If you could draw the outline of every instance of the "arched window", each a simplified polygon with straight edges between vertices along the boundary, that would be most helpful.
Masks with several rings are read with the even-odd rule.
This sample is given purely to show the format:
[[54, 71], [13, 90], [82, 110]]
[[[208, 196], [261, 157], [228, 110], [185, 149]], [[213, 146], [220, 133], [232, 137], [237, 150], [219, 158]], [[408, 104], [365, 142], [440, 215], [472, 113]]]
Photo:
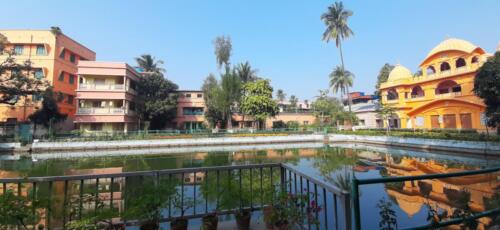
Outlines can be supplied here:
[[411, 94], [411, 98], [420, 98], [425, 96], [425, 94], [423, 90], [420, 86], [416, 86], [412, 88]]
[[466, 65], [466, 63], [464, 59], [463, 58], [459, 58], [458, 60], [457, 58], [455, 65], [456, 63], [456, 68], [465, 67]]
[[398, 93], [393, 89], [389, 89], [387, 93], [388, 93], [387, 96], [387, 100], [395, 100], [399, 98], [398, 95]]
[[439, 83], [435, 91], [436, 96], [437, 95], [442, 94], [452, 93], [456, 93], [461, 92], [461, 86], [454, 81], [452, 80], [446, 80], [444, 81]]
[[479, 57], [475, 56], [473, 57], [472, 58], [471, 63], [477, 63], [478, 62], [478, 58]]
[[440, 66], [441, 73], [442, 72], [447, 71], [451, 69], [451, 68], [448, 62], [443, 62]]
[[432, 75], [436, 73], [436, 71], [434, 67], [433, 66], [429, 66], [426, 70], [427, 75]]

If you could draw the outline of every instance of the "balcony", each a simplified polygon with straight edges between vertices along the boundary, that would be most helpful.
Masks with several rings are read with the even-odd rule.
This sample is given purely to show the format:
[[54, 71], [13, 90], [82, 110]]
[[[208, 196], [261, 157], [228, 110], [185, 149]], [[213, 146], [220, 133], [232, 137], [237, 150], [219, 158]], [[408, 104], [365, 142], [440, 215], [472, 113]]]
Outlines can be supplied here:
[[79, 84], [79, 90], [122, 90], [126, 87], [125, 86], [124, 84]]
[[449, 93], [437, 94], [434, 96], [438, 99], [447, 98], [451, 98], [459, 96], [462, 96], [462, 92], [451, 92]]
[[106, 107], [102, 108], [94, 107], [96, 108], [78, 108], [77, 113], [77, 115], [135, 115], [135, 111], [127, 110], [123, 108]]

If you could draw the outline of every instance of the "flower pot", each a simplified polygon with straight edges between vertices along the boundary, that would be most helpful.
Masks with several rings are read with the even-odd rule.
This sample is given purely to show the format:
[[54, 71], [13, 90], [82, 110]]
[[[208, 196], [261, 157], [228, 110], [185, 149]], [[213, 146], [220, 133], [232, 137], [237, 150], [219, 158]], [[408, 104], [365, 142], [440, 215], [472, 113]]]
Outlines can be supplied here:
[[155, 230], [159, 229], [159, 225], [157, 221], [149, 220], [151, 221], [146, 221], [142, 222], [140, 226], [140, 230]]
[[264, 206], [262, 213], [263, 211], [264, 222], [266, 226], [267, 229], [273, 229], [273, 224], [271, 219], [274, 211], [274, 207], [270, 206], [266, 206], [265, 208]]
[[237, 229], [240, 230], [249, 230], [250, 228], [251, 212], [249, 211], [241, 211], [235, 214], [237, 225]]
[[185, 218], [178, 218], [172, 221], [171, 220], [170, 226], [172, 230], [187, 230], [188, 224], [188, 220]]
[[208, 214], [202, 217], [202, 229], [205, 230], [217, 230], [218, 222], [218, 215], [215, 213], [210, 213], [212, 214]]
[[284, 220], [285, 221], [280, 221], [276, 222], [273, 226], [273, 230], [287, 230], [288, 228], [288, 221]]

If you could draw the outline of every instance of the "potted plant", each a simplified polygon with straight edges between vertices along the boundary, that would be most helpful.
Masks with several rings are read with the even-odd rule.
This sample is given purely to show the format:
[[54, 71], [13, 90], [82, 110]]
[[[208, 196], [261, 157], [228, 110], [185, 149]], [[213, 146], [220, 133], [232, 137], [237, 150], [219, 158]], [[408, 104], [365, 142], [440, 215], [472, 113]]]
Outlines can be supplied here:
[[179, 211], [181, 215], [170, 222], [170, 226], [172, 230], [186, 230], [188, 227], [188, 220], [184, 215], [186, 211], [188, 209], [193, 207], [194, 205], [192, 198], [184, 198], [179, 190], [177, 190], [175, 194], [171, 197], [171, 202], [174, 209]]
[[205, 230], [217, 230], [218, 222], [218, 212], [216, 211], [213, 212], [205, 214], [202, 218], [202, 229]]

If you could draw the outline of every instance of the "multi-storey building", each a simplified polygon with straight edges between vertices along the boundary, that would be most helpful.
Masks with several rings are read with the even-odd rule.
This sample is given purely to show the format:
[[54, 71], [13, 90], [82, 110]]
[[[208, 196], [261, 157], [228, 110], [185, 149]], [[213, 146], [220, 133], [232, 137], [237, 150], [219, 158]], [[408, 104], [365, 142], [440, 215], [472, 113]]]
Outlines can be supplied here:
[[474, 79], [479, 67], [485, 62], [490, 55], [481, 48], [467, 41], [456, 39], [447, 39], [432, 49], [419, 66], [421, 73], [415, 75], [405, 67], [398, 65], [390, 72], [387, 82], [381, 84], [380, 89], [383, 104], [396, 108], [396, 113], [388, 124], [393, 127], [410, 128], [429, 128], [474, 129], [485, 130], [484, 115], [485, 106], [481, 99], [472, 92], [474, 85]]
[[181, 129], [193, 130], [194, 129], [200, 129], [206, 127], [207, 123], [204, 115], [205, 109], [205, 103], [202, 91], [196, 90], [182, 90], [178, 91], [177, 90], [178, 96], [177, 115], [175, 120], [176, 128]]
[[[83, 60], [95, 60], [96, 54], [91, 50], [63, 34], [50, 31], [51, 30], [0, 30], [0, 34], [4, 35], [8, 41], [6, 49], [13, 50], [15, 60], [20, 63], [30, 60], [34, 69], [34, 77], [47, 80], [56, 92], [58, 104], [60, 112], [68, 115], [69, 126], [64, 128], [69, 129], [73, 128], [72, 123], [76, 111], [75, 92], [77, 81], [77, 64]], [[27, 98], [21, 98], [15, 106], [5, 105], [0, 105], [0, 122], [6, 122], [13, 124], [26, 121], [29, 115], [36, 111], [40, 106], [41, 97], [38, 94]], [[8, 55], [4, 54], [0, 56], [0, 61], [4, 60]]]
[[125, 63], [86, 61], [81, 61], [78, 65], [78, 87], [76, 91], [77, 106], [77, 110], [75, 122], [83, 133], [96, 132], [126, 132], [138, 129], [138, 118], [136, 114], [136, 109], [141, 103], [137, 96], [136, 89], [137, 83], [140, 79], [140, 74], [133, 68]]
[[[379, 116], [378, 117], [377, 111], [379, 108], [379, 101], [377, 96], [373, 95], [367, 95], [362, 92], [353, 92], [349, 94], [352, 103], [351, 106], [351, 111], [357, 115], [358, 121], [358, 125], [355, 126], [355, 128], [383, 128], [383, 123]], [[343, 98], [344, 109], [348, 112], [348, 97]]]

